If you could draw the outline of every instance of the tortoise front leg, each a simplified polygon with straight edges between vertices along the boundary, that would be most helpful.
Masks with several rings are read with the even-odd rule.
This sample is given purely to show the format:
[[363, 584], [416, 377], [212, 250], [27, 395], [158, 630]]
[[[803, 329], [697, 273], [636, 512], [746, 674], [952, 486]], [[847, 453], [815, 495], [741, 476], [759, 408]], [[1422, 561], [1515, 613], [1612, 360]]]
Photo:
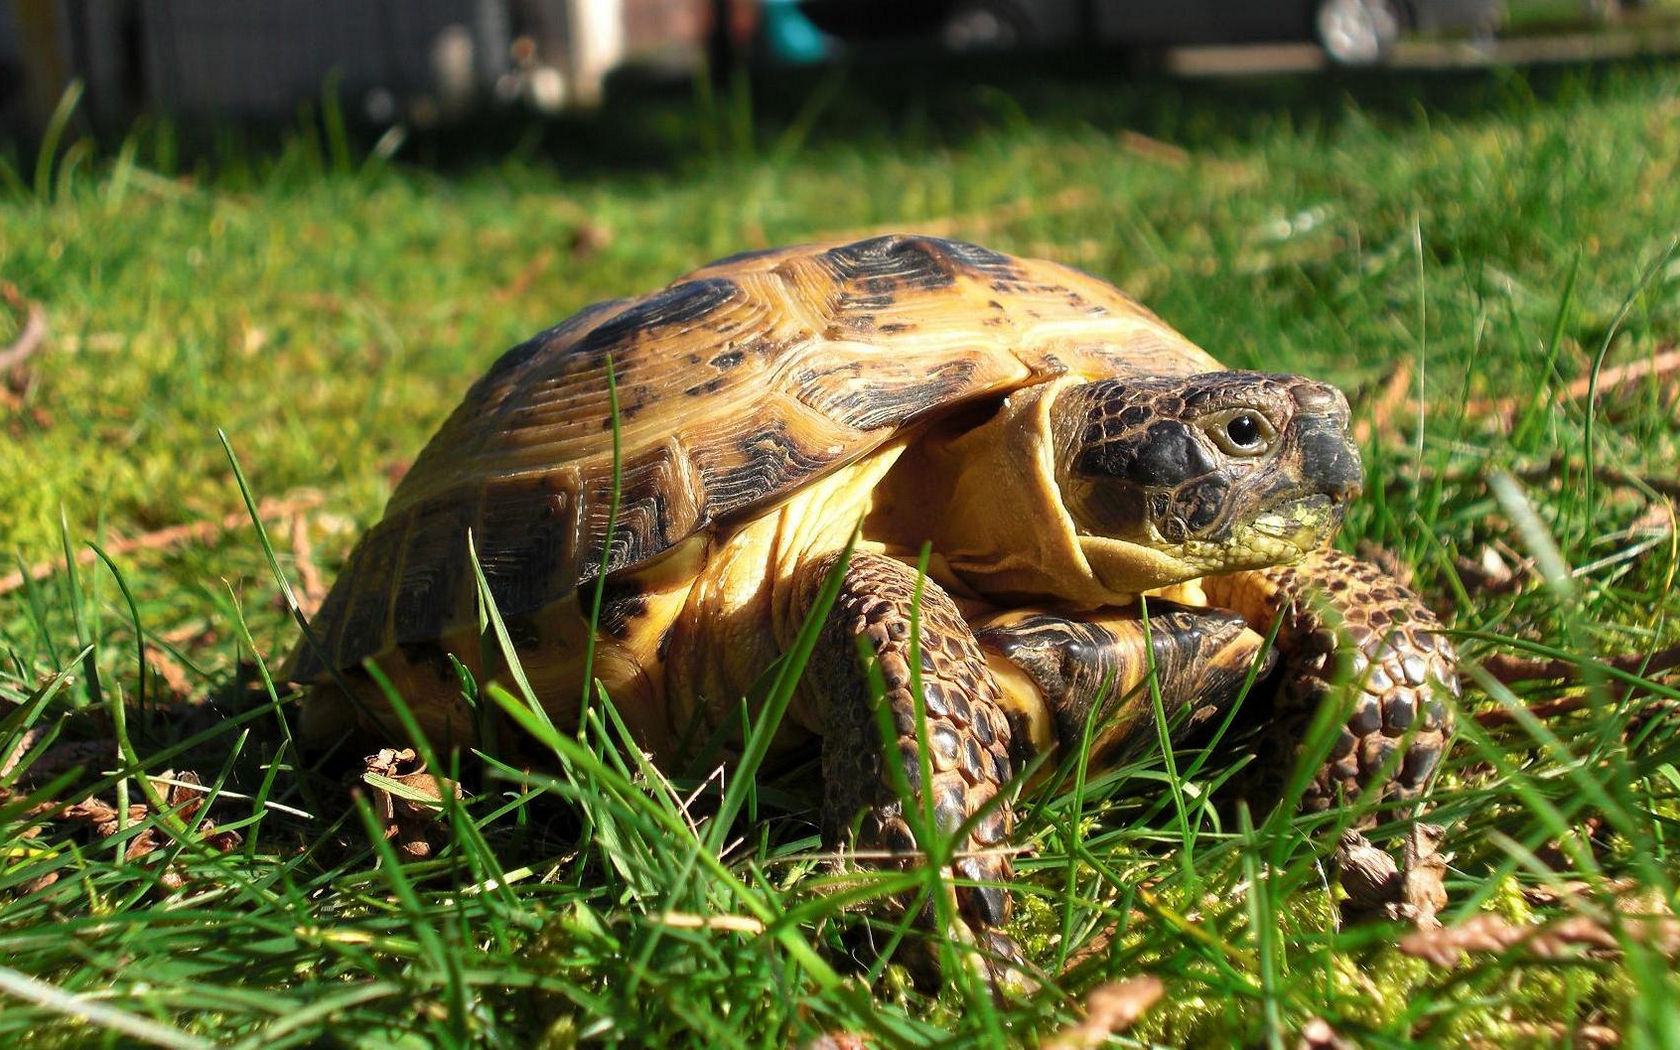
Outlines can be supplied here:
[[1351, 799], [1380, 776], [1387, 776], [1380, 798], [1412, 799], [1420, 795], [1443, 755], [1452, 727], [1447, 698], [1460, 696], [1455, 652], [1440, 623], [1415, 594], [1375, 566], [1333, 549], [1320, 549], [1293, 565], [1207, 578], [1202, 584], [1211, 603], [1238, 611], [1259, 630], [1266, 631], [1276, 616], [1283, 616], [1276, 641], [1285, 661], [1274, 727], [1277, 739], [1292, 747], [1341, 674], [1345, 656], [1347, 681], [1358, 690], [1349, 718], [1303, 800], [1304, 809], [1324, 810], [1341, 798]]
[[[931, 812], [932, 820], [923, 830], [946, 840], [962, 832], [951, 853], [950, 871], [965, 883], [954, 888], [954, 903], [963, 928], [951, 932], [981, 949], [994, 981], [1013, 981], [1020, 953], [1001, 928], [1009, 921], [1011, 864], [1004, 850], [1014, 820], [1008, 802], [997, 797], [1011, 778], [1008, 723], [1000, 706], [1000, 691], [968, 625], [948, 595], [932, 581], [923, 581], [918, 609], [922, 719], [912, 687], [912, 616], [916, 606], [917, 572], [891, 557], [857, 552], [844, 571], [842, 585], [801, 683], [823, 728], [824, 838], [832, 847], [889, 853], [901, 858], [890, 862], [905, 867], [934, 844], [918, 841], [913, 814]], [[807, 566], [801, 576], [801, 607], [807, 608], [836, 562], [831, 556]], [[869, 666], [860, 657], [860, 640], [881, 680], [893, 738], [883, 741]], [[921, 740], [925, 740], [932, 780], [923, 782]], [[930, 927], [935, 914], [930, 901], [919, 920]]]
[[1065, 753], [1089, 743], [1088, 763], [1092, 769], [1110, 768], [1128, 756], [1157, 746], [1154, 704], [1145, 684], [1153, 667], [1169, 729], [1179, 736], [1216, 723], [1238, 698], [1257, 658], [1263, 662], [1257, 673], [1269, 673], [1276, 656], [1238, 613], [1220, 609], [1193, 609], [1159, 599], [1149, 603], [1147, 624], [1139, 609], [1112, 609], [1080, 614], [1028, 609], [1007, 611], [981, 619], [975, 625], [979, 641], [1011, 695], [1018, 713], [1015, 738], [1016, 760], [1053, 749]]

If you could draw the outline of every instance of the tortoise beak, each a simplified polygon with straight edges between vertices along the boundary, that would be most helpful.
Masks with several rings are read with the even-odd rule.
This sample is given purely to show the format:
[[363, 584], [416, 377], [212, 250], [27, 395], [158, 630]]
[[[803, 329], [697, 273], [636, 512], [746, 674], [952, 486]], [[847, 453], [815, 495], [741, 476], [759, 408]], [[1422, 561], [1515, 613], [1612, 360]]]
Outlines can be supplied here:
[[1297, 421], [1299, 458], [1304, 479], [1309, 485], [1338, 503], [1346, 502], [1359, 495], [1363, 486], [1363, 472], [1358, 450], [1346, 431], [1346, 417], [1337, 418], [1336, 413], [1306, 417]]

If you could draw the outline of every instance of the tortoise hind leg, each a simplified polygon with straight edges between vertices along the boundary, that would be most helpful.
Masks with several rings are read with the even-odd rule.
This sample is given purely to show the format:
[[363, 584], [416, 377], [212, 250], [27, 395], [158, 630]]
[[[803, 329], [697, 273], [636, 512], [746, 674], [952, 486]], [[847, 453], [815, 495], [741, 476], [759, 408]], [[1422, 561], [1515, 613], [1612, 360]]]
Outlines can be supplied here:
[[[931, 852], [950, 858], [948, 872], [960, 879], [950, 898], [960, 921], [954, 935], [978, 948], [994, 983], [1015, 983], [1021, 955], [1002, 929], [1010, 917], [1011, 862], [1003, 850], [1014, 820], [1006, 799], [998, 797], [1011, 778], [1008, 723], [1000, 706], [1001, 693], [972, 633], [952, 600], [933, 581], [924, 581], [916, 613], [917, 571], [885, 555], [857, 552], [844, 570], [842, 585], [804, 675], [803, 687], [822, 725], [823, 831], [829, 846], [894, 855], [888, 864], [907, 868]], [[801, 607], [807, 609], [837, 560], [832, 556], [808, 565], [801, 574]], [[919, 616], [921, 721], [912, 689], [912, 615]], [[877, 693], [860, 649], [879, 672], [892, 738], [884, 741], [877, 713]], [[935, 909], [930, 900], [917, 919], [931, 927]], [[931, 781], [923, 783], [921, 742], [924, 738]], [[943, 841], [920, 842], [916, 828]]]

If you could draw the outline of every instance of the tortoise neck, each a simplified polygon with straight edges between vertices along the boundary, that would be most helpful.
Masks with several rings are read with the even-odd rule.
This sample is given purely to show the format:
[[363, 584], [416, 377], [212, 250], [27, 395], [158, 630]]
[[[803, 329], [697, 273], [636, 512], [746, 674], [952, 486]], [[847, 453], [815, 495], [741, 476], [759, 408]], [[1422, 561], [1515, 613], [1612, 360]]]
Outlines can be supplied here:
[[886, 509], [902, 543], [908, 546], [927, 540], [963, 582], [985, 597], [1048, 600], [1090, 607], [1128, 602], [1133, 593], [1106, 586], [1085, 556], [1075, 524], [1066, 511], [1056, 482], [1049, 409], [1058, 390], [1078, 380], [1061, 379], [1015, 392], [1003, 401], [989, 419], [959, 431], [930, 434], [903, 464]]

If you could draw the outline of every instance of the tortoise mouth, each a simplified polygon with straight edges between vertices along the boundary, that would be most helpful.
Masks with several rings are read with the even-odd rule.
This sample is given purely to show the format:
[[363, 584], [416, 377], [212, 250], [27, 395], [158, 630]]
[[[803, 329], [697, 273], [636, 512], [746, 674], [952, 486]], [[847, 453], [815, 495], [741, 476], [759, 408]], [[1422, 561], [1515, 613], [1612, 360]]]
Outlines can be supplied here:
[[1318, 546], [1339, 529], [1345, 513], [1345, 501], [1323, 492], [1279, 500], [1263, 509], [1249, 524], [1255, 533], [1275, 541], [1297, 547], [1303, 553]]

